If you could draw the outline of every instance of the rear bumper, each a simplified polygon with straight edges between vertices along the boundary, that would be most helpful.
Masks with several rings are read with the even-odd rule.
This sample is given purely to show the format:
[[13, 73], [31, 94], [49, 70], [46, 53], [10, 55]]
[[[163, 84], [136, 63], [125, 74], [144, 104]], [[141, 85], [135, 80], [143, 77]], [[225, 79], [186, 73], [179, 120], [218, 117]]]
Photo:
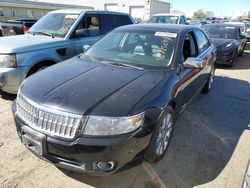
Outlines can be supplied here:
[[14, 68], [0, 68], [0, 89], [5, 92], [10, 93], [16, 94], [18, 90], [18, 89], [22, 82], [25, 78], [26, 73], [28, 69], [28, 67], [16, 67]]
[[[21, 120], [15, 114], [15, 106], [13, 105], [12, 109], [14, 116], [17, 131], [20, 138], [24, 144], [24, 136], [36, 138], [39, 134], [40, 143], [37, 147], [43, 148], [41, 153], [34, 152], [31, 148], [28, 147], [31, 151], [39, 157], [60, 167], [75, 171], [89, 173], [99, 174], [103, 174], [112, 173], [120, 169], [129, 162], [134, 160], [142, 156], [149, 143], [151, 137], [151, 133], [145, 134], [143, 130], [136, 131], [136, 132], [125, 135], [113, 137], [105, 137], [101, 138], [93, 137], [79, 137], [74, 140], [69, 141], [51, 137], [47, 135], [40, 133], [29, 127]], [[99, 162], [111, 162], [115, 165], [111, 169], [105, 170], [99, 168], [98, 165]]]

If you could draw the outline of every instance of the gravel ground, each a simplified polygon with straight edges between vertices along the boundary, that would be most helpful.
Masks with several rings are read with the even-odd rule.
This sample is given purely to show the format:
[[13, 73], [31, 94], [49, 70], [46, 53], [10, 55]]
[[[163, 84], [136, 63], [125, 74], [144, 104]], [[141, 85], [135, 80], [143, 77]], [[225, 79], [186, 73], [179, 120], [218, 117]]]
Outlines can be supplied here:
[[11, 104], [15, 96], [0, 93], [0, 124], [0, 187], [76, 187], [134, 187], [138, 188], [143, 187], [147, 188], [160, 187], [232, 187], [241, 187], [246, 166], [250, 156], [250, 83], [250, 50], [246, 50], [244, 55], [236, 60], [235, 67], [231, 68], [221, 67], [216, 70], [215, 82], [212, 91], [208, 94], [202, 94], [193, 102], [179, 119], [176, 124], [174, 134], [167, 154], [163, 160], [153, 165], [144, 162], [134, 167], [122, 172], [109, 176], [99, 177], [65, 171], [63, 171], [50, 164], [39, 159], [29, 152], [20, 142], [16, 133], [11, 112]]

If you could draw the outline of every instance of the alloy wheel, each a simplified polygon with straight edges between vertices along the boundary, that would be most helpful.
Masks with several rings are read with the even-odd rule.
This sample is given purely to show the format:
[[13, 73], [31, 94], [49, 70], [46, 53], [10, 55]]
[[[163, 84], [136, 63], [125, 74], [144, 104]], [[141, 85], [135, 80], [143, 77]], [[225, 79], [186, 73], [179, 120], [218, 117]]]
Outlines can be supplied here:
[[208, 82], [209, 91], [212, 87], [212, 86], [214, 79], [214, 71], [215, 70], [211, 71], [209, 79], [209, 84]]
[[156, 151], [155, 151], [157, 156], [161, 156], [166, 150], [168, 146], [172, 133], [173, 127], [173, 119], [171, 114], [167, 114], [164, 118], [160, 127], [158, 135], [156, 141]]

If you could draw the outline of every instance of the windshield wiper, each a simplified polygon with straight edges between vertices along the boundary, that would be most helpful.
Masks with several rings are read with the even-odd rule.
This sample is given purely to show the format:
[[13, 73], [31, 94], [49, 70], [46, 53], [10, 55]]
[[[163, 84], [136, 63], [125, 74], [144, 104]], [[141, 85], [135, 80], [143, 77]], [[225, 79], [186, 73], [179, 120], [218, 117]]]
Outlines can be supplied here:
[[54, 38], [54, 35], [49, 33], [38, 31], [40, 32], [31, 32], [33, 33], [29, 32], [34, 35], [36, 34], [40, 35], [38, 34], [42, 35], [49, 36], [53, 38]]
[[128, 64], [121, 63], [111, 62], [113, 63], [108, 63], [110, 64], [123, 67], [129, 67], [138, 69], [143, 70], [144, 70], [144, 68], [132, 65]]

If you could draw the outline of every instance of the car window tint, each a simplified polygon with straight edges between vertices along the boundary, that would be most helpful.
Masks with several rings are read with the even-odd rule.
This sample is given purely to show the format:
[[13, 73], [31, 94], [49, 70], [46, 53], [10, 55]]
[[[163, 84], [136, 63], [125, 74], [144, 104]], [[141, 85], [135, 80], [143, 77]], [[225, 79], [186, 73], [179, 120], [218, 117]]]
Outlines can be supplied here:
[[176, 16], [153, 16], [149, 21], [149, 23], [162, 23], [177, 24], [178, 22], [178, 18], [180, 17]]
[[89, 30], [90, 36], [96, 36], [100, 35], [100, 25], [99, 16], [97, 15], [92, 15], [88, 14], [90, 15], [85, 15], [83, 19], [79, 24], [76, 29], [76, 30], [80, 30], [85, 29]]
[[184, 62], [187, 58], [191, 57], [195, 57], [199, 54], [198, 53], [196, 46], [196, 41], [194, 39], [193, 32], [190, 32], [186, 34], [183, 46], [183, 48], [182, 53]]
[[132, 22], [130, 18], [128, 16], [124, 15], [114, 15], [105, 14], [101, 15], [102, 33], [103, 34], [105, 34], [110, 31], [117, 27], [125, 25], [132, 24]]
[[183, 16], [181, 16], [180, 19], [180, 24], [185, 24], [185, 20]]
[[195, 31], [195, 35], [198, 47], [200, 53], [207, 49], [210, 45], [209, 41], [204, 33], [200, 31]]
[[115, 30], [104, 37], [99, 41], [92, 46], [84, 55], [104, 62], [120, 62], [133, 65], [145, 67], [163, 68], [170, 67], [174, 54], [175, 45], [176, 43], [177, 33], [162, 32], [147, 30], [130, 30], [123, 29], [119, 30]]

